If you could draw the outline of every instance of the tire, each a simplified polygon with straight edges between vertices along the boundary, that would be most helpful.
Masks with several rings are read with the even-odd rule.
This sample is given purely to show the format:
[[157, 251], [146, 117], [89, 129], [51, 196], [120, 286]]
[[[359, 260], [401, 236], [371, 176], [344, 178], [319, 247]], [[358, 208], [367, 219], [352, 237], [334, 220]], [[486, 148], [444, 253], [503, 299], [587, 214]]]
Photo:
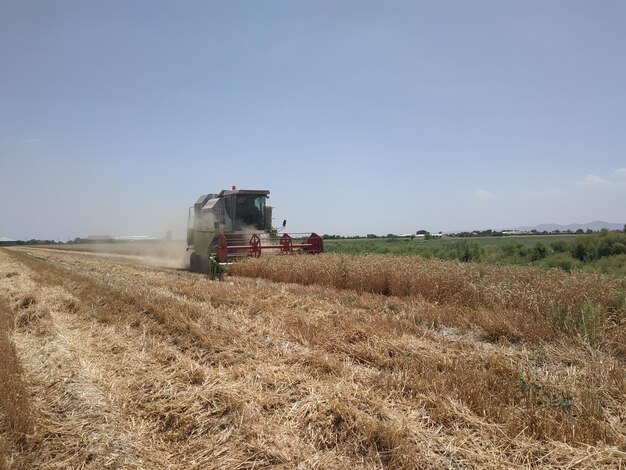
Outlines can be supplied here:
[[198, 256], [194, 253], [193, 252], [190, 256], [190, 271], [193, 272], [200, 272], [200, 261], [199, 256]]

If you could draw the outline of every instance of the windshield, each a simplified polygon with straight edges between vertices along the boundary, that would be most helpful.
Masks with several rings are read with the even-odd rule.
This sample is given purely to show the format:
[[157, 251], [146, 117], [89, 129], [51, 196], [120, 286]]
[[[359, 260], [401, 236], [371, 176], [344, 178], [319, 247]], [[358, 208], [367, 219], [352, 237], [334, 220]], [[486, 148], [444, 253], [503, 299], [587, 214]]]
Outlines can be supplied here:
[[235, 230], [245, 230], [249, 229], [264, 230], [265, 226], [265, 204], [266, 200], [265, 196], [245, 195], [236, 195], [236, 225]]

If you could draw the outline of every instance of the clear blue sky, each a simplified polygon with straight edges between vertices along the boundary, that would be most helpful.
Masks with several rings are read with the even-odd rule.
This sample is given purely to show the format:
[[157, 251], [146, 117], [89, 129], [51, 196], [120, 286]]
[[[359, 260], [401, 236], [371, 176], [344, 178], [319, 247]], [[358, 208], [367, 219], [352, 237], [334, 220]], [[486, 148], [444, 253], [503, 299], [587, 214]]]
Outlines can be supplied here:
[[0, 236], [61, 239], [92, 234], [184, 234], [187, 209], [200, 194], [231, 187], [270, 189], [277, 222], [286, 217], [290, 231], [353, 234], [497, 228], [552, 222], [626, 221], [626, 3], [622, 1], [292, 1], [0, 1]]

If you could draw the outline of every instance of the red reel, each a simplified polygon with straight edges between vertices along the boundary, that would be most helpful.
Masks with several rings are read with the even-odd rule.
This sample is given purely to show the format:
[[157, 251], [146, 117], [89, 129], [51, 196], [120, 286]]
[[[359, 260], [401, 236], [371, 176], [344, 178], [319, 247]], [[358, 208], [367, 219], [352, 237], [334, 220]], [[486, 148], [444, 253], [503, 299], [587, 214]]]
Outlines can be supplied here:
[[287, 234], [283, 234], [283, 235], [280, 240], [281, 249], [281, 253], [284, 254], [289, 254], [293, 252], [293, 241], [292, 237]]
[[250, 239], [250, 244], [251, 248], [250, 249], [251, 253], [255, 258], [259, 258], [261, 255], [261, 241], [259, 236], [258, 236], [255, 232]]
[[217, 248], [216, 253], [216, 257], [219, 262], [226, 262], [228, 254], [228, 246], [226, 237], [222, 234], [220, 234], [216, 241]]
[[310, 253], [315, 254], [322, 253], [323, 251], [323, 241], [322, 237], [321, 237], [315, 233], [312, 233], [308, 238], [307, 242], [311, 245], [308, 249], [307, 251]]

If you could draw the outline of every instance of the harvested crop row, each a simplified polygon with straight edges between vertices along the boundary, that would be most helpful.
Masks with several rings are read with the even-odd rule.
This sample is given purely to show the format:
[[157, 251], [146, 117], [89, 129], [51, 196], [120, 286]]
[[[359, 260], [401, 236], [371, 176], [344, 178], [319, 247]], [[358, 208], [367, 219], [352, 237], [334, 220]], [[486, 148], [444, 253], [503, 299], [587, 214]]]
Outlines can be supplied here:
[[[458, 305], [437, 305], [409, 297], [402, 299], [327, 288], [232, 278], [229, 282], [208, 282], [204, 276], [64, 253], [18, 250], [11, 256], [23, 265], [38, 286], [66, 292], [68, 302], [61, 311], [50, 311], [57, 334], [47, 337], [53, 344], [66, 337], [88, 368], [76, 370], [79, 384], [105, 392], [111, 419], [139, 444], [123, 457], [128, 467], [133, 461], [154, 467], [197, 468], [276, 465], [327, 468], [522, 466], [529, 463], [552, 466], [577, 462], [596, 467], [613, 467], [626, 455], [618, 450], [626, 437], [618, 424], [625, 390], [615, 362], [599, 351], [573, 348], [571, 344], [548, 344], [541, 350], [518, 344], [489, 344], [454, 329], [432, 330], [426, 326], [444, 309], [460, 310]], [[40, 347], [25, 341], [37, 320], [22, 327], [19, 351], [28, 344], [27, 372], [32, 374]], [[219, 328], [219, 334], [201, 342], [203, 329]], [[105, 454], [95, 452], [87, 467], [101, 463]], [[122, 405], [126, 419], [113, 419]], [[89, 441], [78, 442], [78, 449], [89, 449]], [[74, 413], [77, 420], [85, 413], [79, 406]], [[46, 303], [36, 295], [33, 307]], [[199, 328], [187, 328], [184, 319]], [[562, 400], [552, 404], [553, 395]]]
[[[0, 449], [0, 469], [7, 468], [21, 468], [26, 466], [27, 462], [24, 458], [15, 458], [17, 450], [26, 448], [27, 442], [27, 436], [31, 434], [33, 429], [33, 421], [31, 415], [31, 405], [22, 374], [22, 367], [14, 344], [11, 338], [14, 326], [14, 313], [4, 298], [0, 297]], [[0, 271], [0, 277], [13, 276], [15, 272], [4, 272]], [[7, 449], [14, 447], [12, 453]], [[8, 458], [11, 454], [14, 458]]]
[[[332, 305], [339, 305], [341, 310], [347, 310], [347, 326], [367, 320], [359, 316], [364, 307], [373, 313], [381, 321], [376, 330], [381, 333], [387, 328], [393, 336], [412, 331], [419, 335], [419, 328], [416, 330], [414, 321], [421, 321], [421, 316], [425, 314], [427, 319], [435, 316], [440, 307], [434, 308], [425, 303], [406, 302], [395, 298], [391, 304], [383, 298], [375, 296], [356, 298], [350, 295], [343, 297], [332, 291], [316, 290], [311, 293], [311, 289], [303, 290], [290, 285], [289, 289], [297, 292], [298, 296], [290, 300], [284, 298], [285, 286], [262, 285], [264, 291], [271, 287], [281, 292], [281, 300], [292, 307], [281, 315], [276, 314], [281, 308], [274, 302], [272, 297], [262, 293], [258, 284], [253, 288], [239, 284], [233, 287], [229, 284], [197, 282], [198, 276], [177, 272], [175, 276], [150, 268], [142, 268], [141, 282], [155, 283], [187, 297], [191, 297], [215, 306], [225, 305], [232, 306], [245, 306], [251, 313], [253, 318], [259, 319], [254, 326], [247, 328], [248, 332], [262, 332], [265, 336], [283, 328], [287, 336], [293, 335], [292, 339], [311, 345], [311, 333], [326, 338], [333, 337], [337, 325], [332, 323], [328, 332], [325, 323], [315, 325], [309, 320], [302, 321], [302, 316], [297, 316], [297, 322], [286, 327], [284, 323], [288, 322], [290, 310], [294, 305], [300, 305], [309, 319], [316, 309], [316, 302], [306, 298], [327, 298]], [[609, 393], [620, 395], [623, 389], [602, 385], [614, 382], [623, 384], [623, 368], [599, 356], [592, 361], [605, 361], [601, 375], [584, 379], [594, 381], [594, 388], [600, 387], [616, 391]], [[360, 354], [357, 349], [353, 357], [360, 362], [365, 357], [372, 356], [370, 344], [365, 343]], [[601, 426], [595, 428], [599, 434], [606, 435], [602, 428], [602, 418], [597, 416], [592, 419]], [[513, 388], [524, 395], [528, 392], [515, 379]], [[540, 400], [551, 399], [549, 387], [544, 387]], [[338, 337], [339, 346], [332, 346], [339, 351], [350, 352], [340, 345], [345, 343], [344, 338]], [[592, 439], [594, 426], [587, 422], [583, 429], [592, 432], [587, 439]], [[552, 387], [555, 396], [567, 397], [566, 391], [559, 392], [557, 387]], [[584, 409], [592, 413], [597, 413], [590, 402]], [[587, 412], [582, 409], [576, 409], [579, 416], [577, 423], [581, 423], [580, 417]], [[475, 371], [475, 375], [484, 375], [480, 365]], [[94, 269], [98, 264], [98, 260], [88, 260]], [[467, 367], [465, 371], [471, 376], [475, 368]], [[583, 364], [590, 361], [589, 357], [576, 363]], [[382, 311], [388, 312], [382, 318], [376, 313]], [[567, 363], [572, 363], [574, 356], [570, 354]], [[378, 365], [384, 368], [384, 364], [389, 361], [382, 360]], [[488, 317], [492, 312], [482, 312], [484, 317]], [[462, 312], [457, 308], [451, 314]], [[539, 351], [543, 353], [546, 348], [542, 346]], [[555, 377], [557, 383], [564, 378]], [[449, 381], [447, 388], [454, 388]], [[325, 321], [329, 318], [324, 316], [320, 321]], [[613, 400], [607, 396], [601, 400]], [[558, 430], [553, 430], [554, 434], [558, 436]], [[383, 357], [387, 354], [382, 347]], [[265, 328], [269, 322], [272, 328]], [[538, 383], [532, 381], [535, 389]], [[583, 402], [582, 394], [578, 401]], [[487, 408], [495, 403], [489, 402]], [[389, 354], [398, 354], [392, 350]], [[449, 375], [458, 375], [458, 371]], [[533, 405], [533, 399], [527, 403]], [[364, 359], [371, 364], [372, 360]], [[319, 341], [315, 346], [320, 347]], [[544, 431], [538, 431], [539, 435]], [[138, 278], [134, 277], [136, 283]]]

